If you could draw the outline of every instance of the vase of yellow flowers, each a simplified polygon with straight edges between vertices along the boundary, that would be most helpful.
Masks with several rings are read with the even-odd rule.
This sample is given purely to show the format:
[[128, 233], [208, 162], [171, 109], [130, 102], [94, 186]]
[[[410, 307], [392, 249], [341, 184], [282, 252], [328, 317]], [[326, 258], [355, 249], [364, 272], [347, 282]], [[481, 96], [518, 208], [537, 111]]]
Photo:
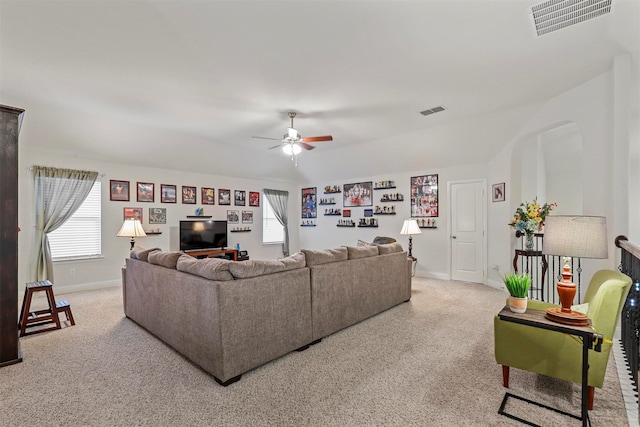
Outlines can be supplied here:
[[533, 250], [534, 243], [533, 241], [534, 233], [541, 230], [544, 224], [545, 219], [557, 204], [558, 203], [545, 204], [541, 206], [537, 203], [537, 198], [534, 198], [532, 202], [524, 202], [517, 208], [513, 218], [509, 225], [525, 235], [525, 247], [528, 251]]

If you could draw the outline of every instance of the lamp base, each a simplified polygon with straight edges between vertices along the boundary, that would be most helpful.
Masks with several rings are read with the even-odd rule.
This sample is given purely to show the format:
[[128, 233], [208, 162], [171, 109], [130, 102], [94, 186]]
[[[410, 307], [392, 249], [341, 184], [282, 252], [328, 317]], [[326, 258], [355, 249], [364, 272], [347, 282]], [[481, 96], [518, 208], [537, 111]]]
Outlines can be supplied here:
[[574, 311], [566, 312], [561, 311], [561, 308], [547, 308], [545, 316], [546, 318], [555, 322], [575, 326], [590, 326], [590, 320], [586, 314]]

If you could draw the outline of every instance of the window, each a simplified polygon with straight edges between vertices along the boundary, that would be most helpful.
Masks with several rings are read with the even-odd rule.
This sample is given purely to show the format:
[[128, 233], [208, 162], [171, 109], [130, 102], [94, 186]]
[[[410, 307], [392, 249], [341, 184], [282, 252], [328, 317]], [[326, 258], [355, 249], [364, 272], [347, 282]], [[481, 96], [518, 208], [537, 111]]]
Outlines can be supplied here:
[[270, 244], [283, 243], [284, 239], [284, 229], [276, 217], [271, 206], [266, 198], [263, 195], [263, 244]]
[[96, 257], [101, 255], [101, 183], [98, 178], [95, 182], [88, 196], [72, 217], [57, 229], [48, 235], [52, 258], [55, 261], [70, 259], [87, 258]]

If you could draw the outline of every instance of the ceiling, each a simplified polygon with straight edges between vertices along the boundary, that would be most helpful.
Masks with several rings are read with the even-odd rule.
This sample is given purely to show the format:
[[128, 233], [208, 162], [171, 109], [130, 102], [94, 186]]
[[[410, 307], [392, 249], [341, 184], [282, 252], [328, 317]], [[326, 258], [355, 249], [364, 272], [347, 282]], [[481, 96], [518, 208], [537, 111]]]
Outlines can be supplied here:
[[[534, 32], [529, 9], [539, 1], [364, 1], [22, 1], [0, 0], [0, 103], [26, 109], [20, 142], [31, 148], [114, 162], [245, 177], [302, 182], [320, 179], [360, 177], [486, 162], [507, 143], [545, 101], [610, 69], [614, 56], [628, 52], [638, 55], [640, 42], [640, 0], [614, 0], [612, 13], [539, 37]], [[333, 142], [315, 144], [317, 149], [300, 154], [297, 167], [279, 150], [268, 150], [278, 142], [256, 139], [251, 136], [281, 137], [289, 125], [288, 111], [296, 111], [295, 127], [305, 136], [333, 134]], [[441, 105], [447, 110], [425, 117], [418, 112]]]

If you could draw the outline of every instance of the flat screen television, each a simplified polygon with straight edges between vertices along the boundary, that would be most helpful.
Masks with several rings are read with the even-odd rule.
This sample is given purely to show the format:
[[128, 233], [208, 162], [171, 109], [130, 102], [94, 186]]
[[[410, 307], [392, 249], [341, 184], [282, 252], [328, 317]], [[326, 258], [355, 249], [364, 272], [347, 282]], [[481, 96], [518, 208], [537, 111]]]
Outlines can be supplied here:
[[180, 222], [179, 236], [180, 238], [180, 250], [184, 251], [210, 249], [224, 249], [227, 245], [227, 220], [185, 220]]

